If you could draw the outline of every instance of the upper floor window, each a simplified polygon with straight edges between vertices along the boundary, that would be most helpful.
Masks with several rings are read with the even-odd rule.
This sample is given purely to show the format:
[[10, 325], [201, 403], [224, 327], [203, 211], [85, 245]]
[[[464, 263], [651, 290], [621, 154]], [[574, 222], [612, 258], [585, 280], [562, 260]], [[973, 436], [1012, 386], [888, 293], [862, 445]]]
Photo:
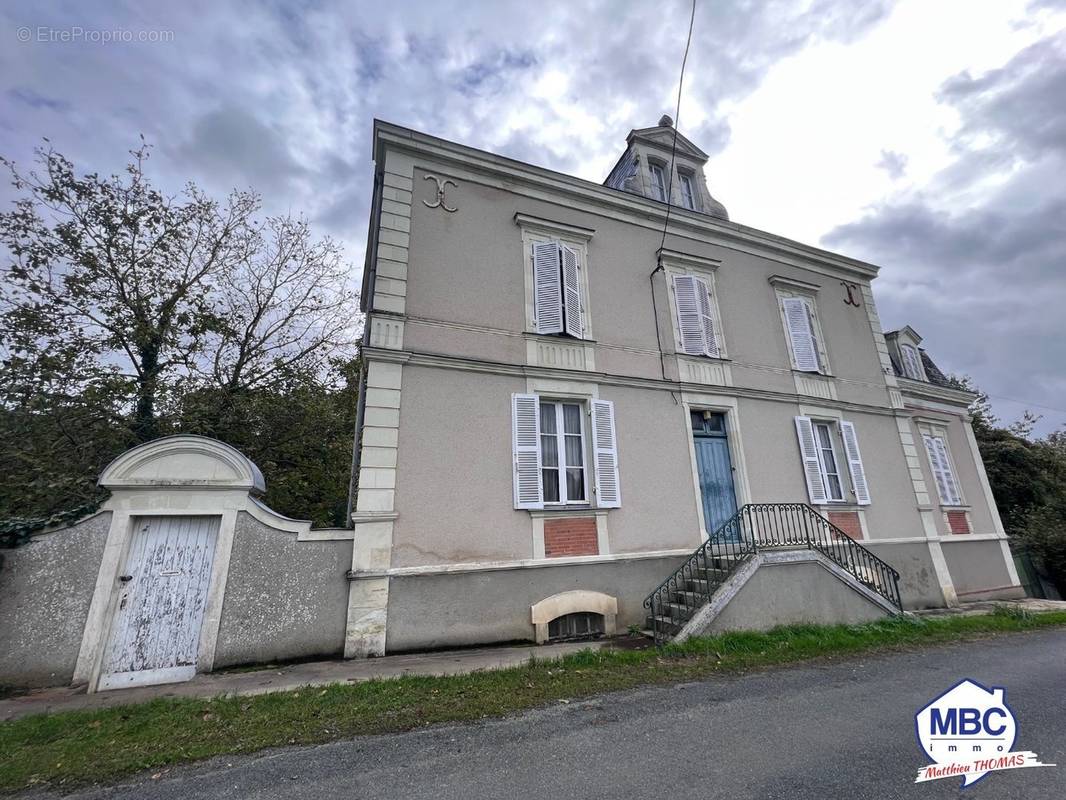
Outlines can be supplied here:
[[799, 371], [828, 373], [827, 359], [815, 307], [814, 296], [784, 295], [779, 294], [781, 313], [793, 368]]
[[720, 338], [716, 330], [715, 318], [717, 315], [711, 285], [711, 276], [700, 277], [690, 274], [673, 274], [672, 282], [679, 348], [684, 354], [722, 357]]
[[667, 199], [665, 174], [662, 166], [655, 163], [650, 163], [649, 166], [653, 197], [661, 201], [666, 201]]
[[532, 243], [532, 254], [534, 285], [534, 314], [537, 333], [564, 333], [581, 339], [584, 332], [583, 309], [580, 270], [580, 256], [575, 249], [556, 241], [540, 241]]
[[902, 354], [903, 368], [906, 377], [916, 380], [925, 380], [923, 367], [918, 349], [912, 345], [906, 344], [901, 344], [900, 349]]
[[696, 210], [695, 194], [692, 176], [683, 172], [679, 172], [679, 185], [682, 203], [686, 209]]
[[589, 243], [594, 231], [574, 225], [537, 218], [518, 212], [514, 219], [521, 228], [524, 253], [526, 330], [540, 334], [561, 334], [580, 339], [592, 339], [589, 309], [587, 268]]

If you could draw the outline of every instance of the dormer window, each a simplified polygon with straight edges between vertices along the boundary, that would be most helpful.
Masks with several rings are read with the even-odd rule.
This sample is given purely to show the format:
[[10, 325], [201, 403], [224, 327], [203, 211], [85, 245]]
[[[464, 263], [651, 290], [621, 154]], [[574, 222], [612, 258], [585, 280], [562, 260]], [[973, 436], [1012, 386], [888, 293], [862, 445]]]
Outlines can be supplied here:
[[917, 348], [912, 345], [906, 344], [901, 344], [900, 348], [902, 356], [904, 374], [908, 378], [921, 381], [926, 380], [923, 369], [920, 355]]
[[682, 203], [686, 209], [696, 210], [695, 193], [691, 175], [683, 172], [679, 172], [679, 184]]
[[663, 167], [655, 163], [650, 163], [649, 167], [651, 179], [651, 188], [653, 198], [665, 202], [667, 198], [666, 191], [666, 182]]

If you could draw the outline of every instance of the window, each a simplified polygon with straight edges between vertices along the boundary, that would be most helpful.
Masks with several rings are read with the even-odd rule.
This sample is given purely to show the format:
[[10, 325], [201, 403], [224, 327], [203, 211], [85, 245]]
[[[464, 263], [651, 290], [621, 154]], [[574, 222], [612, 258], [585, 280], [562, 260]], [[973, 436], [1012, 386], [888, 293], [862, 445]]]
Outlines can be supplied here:
[[652, 187], [652, 197], [661, 201], [666, 201], [667, 197], [666, 188], [666, 184], [663, 167], [654, 163], [649, 164]]
[[579, 612], [564, 615], [556, 618], [548, 623], [548, 640], [580, 639], [591, 638], [604, 634], [604, 615], [591, 612]]
[[833, 446], [832, 427], [831, 423], [820, 422], [813, 424], [817, 439], [821, 475], [827, 499], [831, 501], [844, 501], [843, 488], [837, 463], [837, 457]]
[[[815, 505], [846, 501], [845, 487], [843, 482], [840, 457], [842, 452], [846, 460], [855, 502], [860, 505], [867, 505], [871, 502], [869, 489], [859, 449], [858, 438], [854, 424], [848, 421], [813, 420], [805, 416], [796, 416], [795, 422], [809, 499]], [[838, 437], [843, 446], [843, 451], [838, 446]]]
[[921, 357], [916, 347], [908, 344], [901, 344], [900, 348], [902, 355], [904, 373], [906, 377], [916, 380], [925, 380], [924, 373], [921, 362]]
[[923, 437], [934, 478], [936, 482], [941, 505], [948, 505], [957, 506], [963, 504], [957, 481], [949, 455], [944, 436], [926, 433]]
[[696, 210], [695, 195], [692, 176], [683, 172], [679, 172], [679, 183], [682, 202], [685, 208]]
[[815, 372], [823, 372], [825, 367], [817, 334], [813, 306], [813, 299], [800, 297], [781, 297], [782, 312], [794, 368], [800, 371]]
[[[512, 399], [512, 422], [514, 507], [518, 509], [540, 509], [549, 504], [589, 504], [588, 453], [590, 449], [596, 504], [600, 508], [620, 507], [617, 443], [613, 403], [595, 398], [585, 401], [549, 398], [534, 394], [513, 394]], [[590, 416], [591, 449], [586, 436], [586, 415]]]
[[713, 309], [713, 299], [710, 286], [710, 280], [688, 274], [677, 274], [673, 276], [674, 299], [679, 347], [682, 352], [689, 355], [701, 355], [713, 357], [721, 357], [720, 341], [715, 329]]
[[586, 503], [584, 416], [581, 405], [572, 403], [540, 401], [540, 434], [543, 490], [545, 503]]
[[534, 313], [536, 332], [545, 334], [562, 333], [578, 338], [582, 337], [584, 330], [580, 269], [580, 257], [574, 249], [555, 241], [537, 241], [532, 243], [532, 255], [534, 279]]

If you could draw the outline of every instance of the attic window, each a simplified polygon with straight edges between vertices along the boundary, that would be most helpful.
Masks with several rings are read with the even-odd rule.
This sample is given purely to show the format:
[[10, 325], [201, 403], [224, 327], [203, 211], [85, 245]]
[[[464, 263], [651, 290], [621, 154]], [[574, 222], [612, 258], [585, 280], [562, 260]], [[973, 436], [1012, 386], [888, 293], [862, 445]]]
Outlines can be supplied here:
[[662, 201], [666, 202], [666, 185], [663, 167], [655, 163], [650, 163], [649, 166], [652, 186], [651, 186], [653, 198]]
[[914, 380], [924, 381], [925, 377], [921, 362], [921, 358], [916, 347], [908, 344], [902, 344], [901, 349], [904, 373], [906, 377]]
[[695, 194], [691, 175], [684, 172], [679, 172], [679, 181], [682, 203], [686, 209], [696, 210], [695, 198]]

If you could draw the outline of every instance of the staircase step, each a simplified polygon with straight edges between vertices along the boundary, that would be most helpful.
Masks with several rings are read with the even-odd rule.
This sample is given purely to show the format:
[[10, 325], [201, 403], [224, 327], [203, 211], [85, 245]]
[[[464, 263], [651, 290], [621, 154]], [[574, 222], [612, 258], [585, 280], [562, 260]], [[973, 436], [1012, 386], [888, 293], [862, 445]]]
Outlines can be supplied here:
[[678, 624], [667, 617], [663, 616], [648, 616], [645, 620], [645, 627], [651, 632], [658, 630], [660, 636], [672, 636], [679, 632], [684, 625]]

